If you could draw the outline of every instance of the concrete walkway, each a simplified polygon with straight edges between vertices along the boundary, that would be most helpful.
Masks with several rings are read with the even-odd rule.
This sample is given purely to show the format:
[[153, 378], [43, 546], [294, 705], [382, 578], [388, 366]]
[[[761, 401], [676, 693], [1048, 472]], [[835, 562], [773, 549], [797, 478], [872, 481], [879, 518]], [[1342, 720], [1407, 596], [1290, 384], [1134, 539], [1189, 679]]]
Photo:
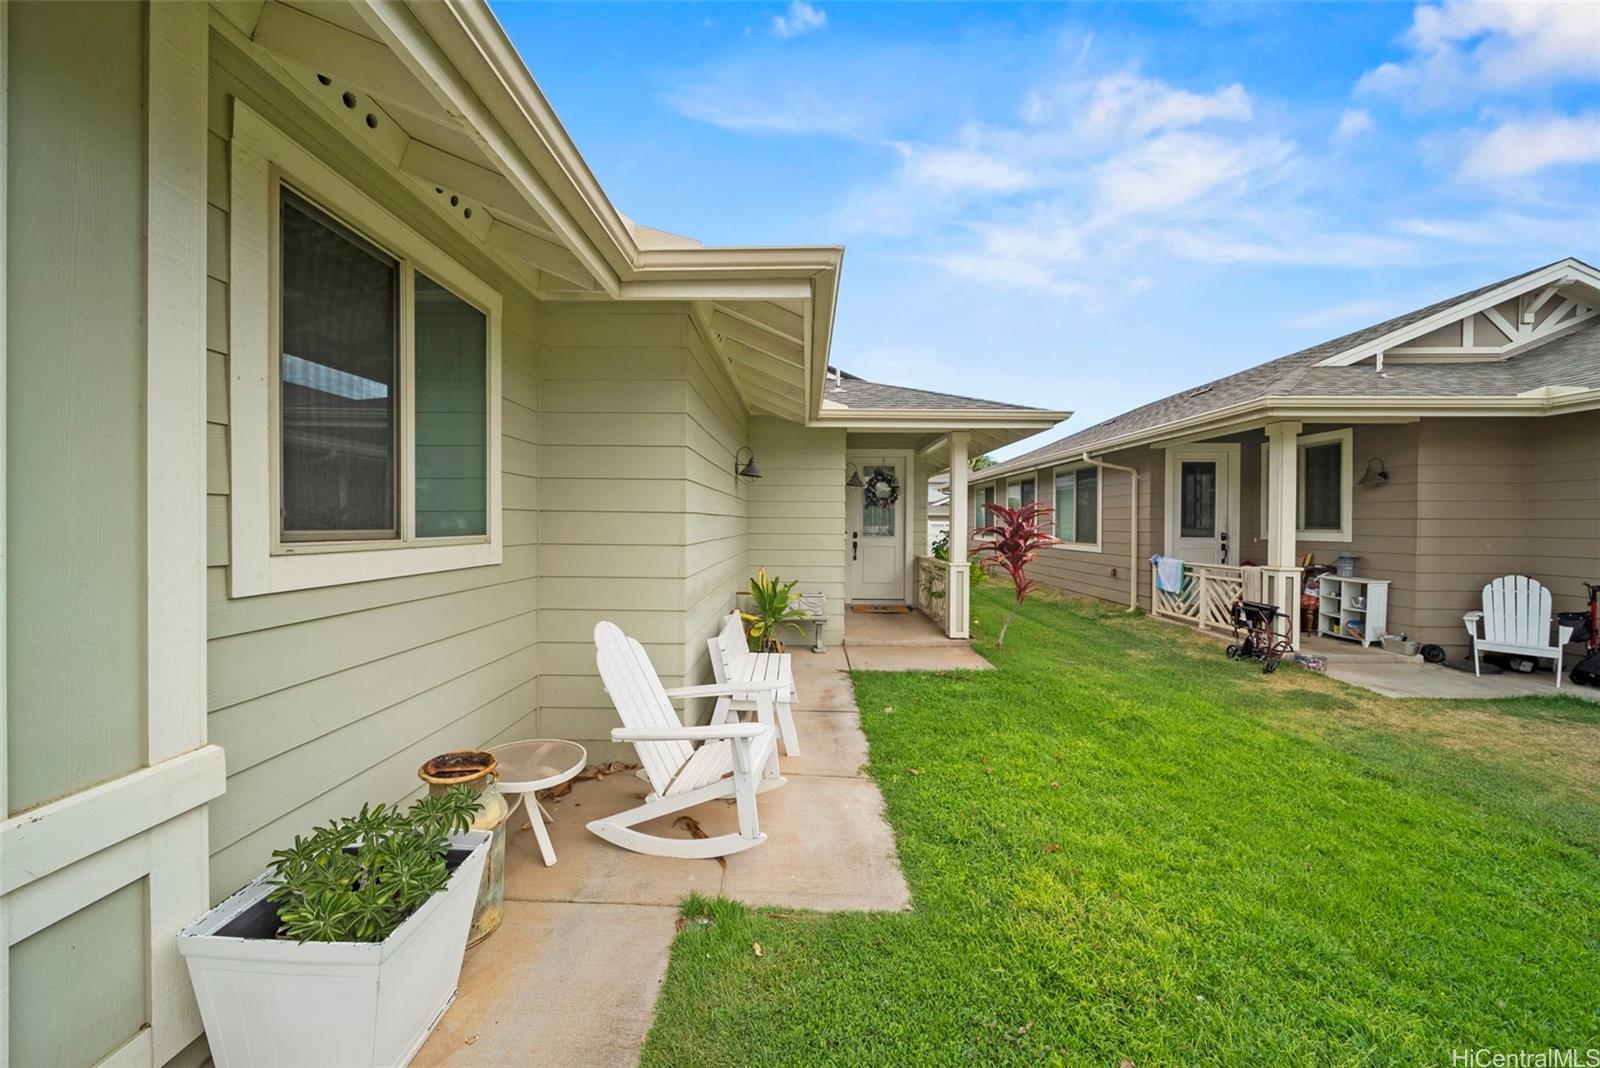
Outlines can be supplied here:
[[1510, 672], [1477, 677], [1470, 673], [1422, 663], [1419, 658], [1415, 663], [1371, 663], [1355, 661], [1330, 661], [1326, 670], [1329, 676], [1389, 697], [1401, 698], [1492, 699], [1527, 696], [1569, 696], [1600, 703], [1600, 688], [1576, 685], [1565, 677], [1558, 692], [1554, 676], [1547, 671], [1528, 675]]
[[[649, 787], [630, 772], [582, 783], [549, 807], [556, 819], [550, 830], [559, 863], [546, 869], [522, 814], [516, 814], [507, 844], [505, 883], [506, 915], [500, 929], [467, 954], [457, 999], [414, 1062], [417, 1066], [541, 1064], [560, 1065], [631, 1065], [636, 1063], [665, 972], [680, 902], [692, 892], [760, 905], [816, 910], [905, 910], [911, 903], [877, 785], [861, 771], [868, 754], [842, 648], [822, 654], [796, 652], [794, 662], [799, 700], [795, 714], [803, 755], [780, 760], [786, 786], [761, 796], [760, 815], [768, 842], [720, 862], [644, 857], [607, 844], [585, 830], [588, 819], [636, 806]], [[717, 801], [689, 811], [708, 835], [736, 829], [733, 805]], [[689, 835], [669, 825], [643, 825], [654, 833]]]

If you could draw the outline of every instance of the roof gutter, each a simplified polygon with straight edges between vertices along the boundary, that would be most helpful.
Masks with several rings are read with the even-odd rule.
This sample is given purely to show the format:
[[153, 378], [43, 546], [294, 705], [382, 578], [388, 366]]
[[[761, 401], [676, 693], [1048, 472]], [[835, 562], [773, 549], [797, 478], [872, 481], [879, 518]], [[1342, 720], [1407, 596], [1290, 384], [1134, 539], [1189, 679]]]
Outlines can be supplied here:
[[[1433, 417], [1548, 416], [1600, 408], [1600, 388], [1557, 394], [1538, 393], [1512, 397], [1262, 397], [1103, 440], [1085, 448], [1099, 455], [1142, 445], [1154, 445], [1176, 438], [1248, 428], [1233, 426], [1246, 417], [1268, 421], [1282, 417], [1306, 421], [1333, 422], [1404, 417]], [[1074, 455], [1072, 451], [1041, 457], [1027, 463], [1006, 462], [984, 471], [1000, 475], [1048, 466]]]

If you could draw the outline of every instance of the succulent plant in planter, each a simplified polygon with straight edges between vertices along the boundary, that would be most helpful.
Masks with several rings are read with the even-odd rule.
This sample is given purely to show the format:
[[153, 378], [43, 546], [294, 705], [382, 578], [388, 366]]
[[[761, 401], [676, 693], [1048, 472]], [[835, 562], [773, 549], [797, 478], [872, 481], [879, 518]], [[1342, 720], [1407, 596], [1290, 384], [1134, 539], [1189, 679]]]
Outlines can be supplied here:
[[481, 798], [467, 787], [454, 787], [405, 808], [380, 804], [318, 828], [274, 853], [271, 868], [183, 930], [177, 939], [200, 1005], [212, 1058], [218, 1066], [404, 1064], [415, 1054], [454, 997], [480, 881], [491, 842], [490, 832], [469, 829]]
[[358, 815], [337, 820], [303, 837], [297, 835], [291, 847], [274, 851], [269, 900], [279, 904], [280, 936], [300, 942], [380, 942], [447, 883], [451, 874], [446, 859], [450, 835], [467, 831], [481, 803], [476, 793], [462, 786], [420, 799], [405, 811], [394, 805], [363, 806]]

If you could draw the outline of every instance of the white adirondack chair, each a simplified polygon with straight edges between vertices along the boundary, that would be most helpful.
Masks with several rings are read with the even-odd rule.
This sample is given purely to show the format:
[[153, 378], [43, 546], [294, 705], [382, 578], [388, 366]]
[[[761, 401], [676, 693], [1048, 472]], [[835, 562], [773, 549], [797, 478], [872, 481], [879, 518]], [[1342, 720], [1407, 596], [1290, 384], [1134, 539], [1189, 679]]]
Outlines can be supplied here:
[[[596, 661], [602, 681], [624, 724], [610, 733], [613, 741], [633, 743], [653, 790], [641, 806], [587, 823], [588, 830], [611, 843], [636, 852], [679, 858], [715, 858], [748, 849], [767, 840], [758, 823], [756, 795], [785, 784], [779, 773], [776, 730], [770, 723], [772, 701], [779, 684], [712, 685], [665, 689], [642, 646], [611, 623], [602, 621], [595, 626]], [[710, 801], [731, 798], [736, 801], [739, 831], [700, 839], [668, 837], [636, 830], [636, 825]], [[684, 726], [670, 700], [729, 696], [753, 692], [755, 700], [767, 707], [768, 722]]]
[[1475, 673], [1479, 674], [1479, 654], [1485, 650], [1555, 660], [1556, 689], [1560, 689], [1562, 673], [1562, 649], [1571, 639], [1573, 628], [1569, 626], [1556, 627], [1556, 642], [1550, 642], [1554, 622], [1551, 595], [1547, 589], [1531, 577], [1511, 575], [1496, 579], [1484, 587], [1482, 593], [1483, 611], [1468, 612], [1463, 618], [1468, 633], [1472, 636]]
[[707, 642], [717, 684], [778, 684], [773, 700], [763, 714], [756, 692], [744, 691], [717, 699], [712, 718], [714, 724], [737, 718], [738, 712], [755, 711], [759, 722], [771, 724], [774, 710], [782, 739], [784, 753], [789, 756], [800, 755], [800, 747], [792, 714], [792, 704], [798, 699], [793, 680], [791, 655], [786, 653], [753, 653], [749, 649], [740, 614], [734, 611], [727, 616], [719, 633]]

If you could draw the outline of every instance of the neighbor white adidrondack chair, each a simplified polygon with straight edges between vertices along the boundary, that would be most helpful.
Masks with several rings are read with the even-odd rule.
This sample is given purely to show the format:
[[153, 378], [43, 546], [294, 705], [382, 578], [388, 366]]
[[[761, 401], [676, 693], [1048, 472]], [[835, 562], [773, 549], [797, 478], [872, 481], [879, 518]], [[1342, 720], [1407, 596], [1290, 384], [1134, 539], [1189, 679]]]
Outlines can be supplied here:
[[[770, 710], [778, 684], [712, 685], [665, 689], [642, 646], [611, 623], [602, 621], [595, 626], [596, 661], [602, 681], [624, 725], [611, 732], [613, 741], [633, 743], [653, 790], [641, 806], [587, 823], [590, 831], [613, 844], [641, 853], [684, 858], [719, 858], [760, 844], [767, 838], [758, 825], [756, 795], [784, 784], [778, 768], [777, 737]], [[714, 799], [736, 800], [739, 831], [712, 837], [680, 839], [634, 830], [640, 824]], [[764, 706], [767, 722], [683, 726], [670, 699], [715, 698], [750, 693]]]
[[1554, 621], [1551, 594], [1539, 582], [1526, 576], [1509, 575], [1496, 579], [1484, 587], [1482, 593], [1483, 611], [1468, 612], [1463, 618], [1468, 632], [1472, 637], [1475, 673], [1479, 673], [1479, 654], [1486, 650], [1555, 661], [1556, 688], [1560, 689], [1562, 672], [1562, 649], [1570, 640], [1573, 628], [1569, 626], [1556, 627], [1556, 642], [1550, 642]]
[[[786, 653], [756, 653], [750, 651], [740, 614], [734, 611], [727, 616], [718, 635], [707, 640], [708, 647], [717, 683], [748, 683], [779, 684], [772, 701], [786, 756], [796, 756], [801, 753], [791, 707], [798, 699], [793, 680], [791, 655]], [[742, 692], [717, 699], [711, 722], [720, 723], [736, 717], [734, 713], [756, 710], [759, 722], [772, 723], [771, 711], [763, 718], [755, 692]]]

